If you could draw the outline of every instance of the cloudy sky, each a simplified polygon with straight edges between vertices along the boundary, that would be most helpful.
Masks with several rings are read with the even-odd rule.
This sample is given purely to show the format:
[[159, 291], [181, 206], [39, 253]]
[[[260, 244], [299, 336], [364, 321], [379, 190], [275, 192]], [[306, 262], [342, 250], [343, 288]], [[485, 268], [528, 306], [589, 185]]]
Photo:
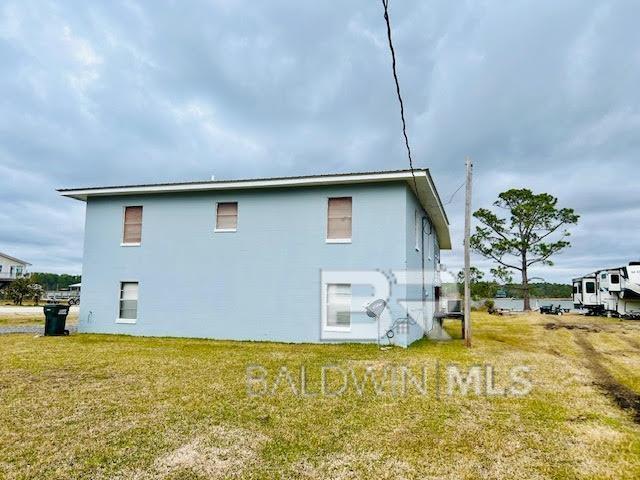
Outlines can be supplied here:
[[[57, 196], [54, 188], [95, 185], [221, 178], [233, 178], [406, 168], [381, 4], [377, 0], [341, 2], [255, 1], [11, 1], [0, 1], [0, 251], [31, 261], [33, 271], [81, 272], [84, 204]], [[640, 189], [637, 182], [640, 165], [640, 7], [638, 1], [391, 1], [390, 10], [411, 142], [417, 165], [430, 168], [442, 197], [446, 200], [463, 180], [465, 154], [475, 161], [474, 207], [489, 206], [499, 192], [517, 186], [556, 194], [561, 205], [575, 208], [582, 217], [572, 236], [573, 248], [557, 258], [557, 267], [534, 272], [549, 280], [564, 281], [579, 273], [640, 258]], [[443, 258], [451, 270], [460, 265], [463, 196], [461, 191], [446, 208], [451, 221], [455, 249]], [[474, 264], [489, 267], [476, 257]]]

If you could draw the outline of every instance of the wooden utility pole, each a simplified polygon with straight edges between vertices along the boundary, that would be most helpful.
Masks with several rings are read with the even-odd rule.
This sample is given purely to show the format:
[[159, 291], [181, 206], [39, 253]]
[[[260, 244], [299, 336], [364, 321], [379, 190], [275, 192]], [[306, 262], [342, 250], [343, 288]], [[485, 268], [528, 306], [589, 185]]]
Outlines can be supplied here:
[[464, 251], [464, 268], [465, 272], [464, 285], [464, 312], [463, 335], [465, 342], [465, 346], [471, 347], [471, 304], [470, 281], [470, 243], [471, 221], [471, 208], [472, 186], [472, 170], [473, 166], [469, 157], [465, 158], [466, 172], [466, 186], [465, 209]]

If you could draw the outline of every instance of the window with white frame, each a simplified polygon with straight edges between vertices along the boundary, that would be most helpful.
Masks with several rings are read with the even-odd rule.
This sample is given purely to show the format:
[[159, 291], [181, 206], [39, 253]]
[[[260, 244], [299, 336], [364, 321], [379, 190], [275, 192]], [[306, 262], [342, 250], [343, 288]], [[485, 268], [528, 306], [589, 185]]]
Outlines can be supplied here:
[[222, 232], [233, 232], [237, 231], [238, 217], [238, 202], [221, 202], [217, 204], [216, 219], [216, 224], [215, 231]]
[[133, 323], [137, 320], [138, 302], [138, 296], [139, 286], [138, 282], [121, 282], [120, 287], [119, 315], [118, 321], [121, 323]]
[[141, 241], [143, 206], [127, 206], [124, 208], [123, 233], [122, 245], [140, 245]]
[[352, 197], [341, 197], [339, 198], [328, 198], [328, 205], [327, 232], [327, 241], [336, 243], [343, 242], [347, 243], [351, 241], [352, 233]]
[[346, 329], [350, 328], [351, 322], [351, 284], [327, 284], [326, 301], [326, 327], [330, 329]]

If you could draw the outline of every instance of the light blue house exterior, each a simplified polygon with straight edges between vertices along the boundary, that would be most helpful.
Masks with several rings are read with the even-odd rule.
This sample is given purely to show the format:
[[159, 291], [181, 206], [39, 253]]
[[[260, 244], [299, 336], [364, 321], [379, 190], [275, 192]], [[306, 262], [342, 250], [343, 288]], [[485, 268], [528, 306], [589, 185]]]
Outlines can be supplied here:
[[[220, 339], [296, 342], [378, 342], [407, 346], [429, 330], [434, 313], [440, 250], [451, 248], [447, 218], [428, 170], [403, 171], [244, 180], [59, 190], [65, 196], [86, 201], [86, 219], [79, 331], [154, 336], [202, 337]], [[330, 239], [330, 199], [350, 199], [351, 213], [340, 216], [340, 228], [350, 228], [350, 238]], [[379, 296], [389, 303], [381, 320], [366, 316], [363, 306]], [[220, 205], [235, 205], [234, 228], [215, 228], [222, 222]], [[141, 237], [133, 245], [125, 243], [128, 228], [136, 235], [141, 228]], [[143, 207], [130, 209], [133, 228], [125, 218], [126, 207]], [[348, 314], [334, 305], [349, 303]], [[141, 227], [135, 215], [141, 211]]]

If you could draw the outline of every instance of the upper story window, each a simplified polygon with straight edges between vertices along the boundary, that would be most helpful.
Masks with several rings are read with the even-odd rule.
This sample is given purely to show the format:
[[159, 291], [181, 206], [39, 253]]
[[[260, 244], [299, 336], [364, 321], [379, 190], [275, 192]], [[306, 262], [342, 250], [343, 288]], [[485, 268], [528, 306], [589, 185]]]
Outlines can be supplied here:
[[216, 224], [215, 231], [220, 232], [233, 232], [237, 231], [238, 217], [238, 202], [222, 202], [217, 204], [216, 219]]
[[126, 206], [124, 209], [124, 224], [122, 245], [140, 245], [141, 241], [143, 206]]
[[352, 236], [352, 197], [340, 197], [338, 198], [328, 198], [328, 205], [327, 236], [327, 242], [332, 243], [350, 243]]

